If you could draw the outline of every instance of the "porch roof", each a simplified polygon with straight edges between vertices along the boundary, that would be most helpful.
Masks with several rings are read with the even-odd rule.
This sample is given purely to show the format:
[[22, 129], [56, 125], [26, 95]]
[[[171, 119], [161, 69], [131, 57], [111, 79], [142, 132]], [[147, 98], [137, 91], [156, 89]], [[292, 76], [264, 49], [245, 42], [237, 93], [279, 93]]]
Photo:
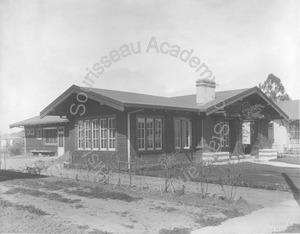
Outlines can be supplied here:
[[62, 118], [61, 118], [58, 116], [46, 116], [43, 118], [39, 117], [41, 116], [35, 116], [37, 117], [30, 118], [13, 124], [9, 125], [10, 128], [17, 127], [29, 126], [34, 125], [41, 125], [57, 123], [64, 123], [69, 122], [68, 119]]

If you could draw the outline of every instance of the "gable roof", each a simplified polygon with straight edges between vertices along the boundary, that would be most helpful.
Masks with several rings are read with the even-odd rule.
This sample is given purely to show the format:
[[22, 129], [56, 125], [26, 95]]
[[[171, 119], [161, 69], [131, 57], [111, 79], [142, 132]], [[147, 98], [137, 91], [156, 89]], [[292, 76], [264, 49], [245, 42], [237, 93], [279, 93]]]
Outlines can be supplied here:
[[288, 116], [257, 87], [246, 89], [231, 90], [216, 92], [215, 99], [201, 106], [197, 105], [196, 98], [196, 94], [174, 97], [166, 97], [142, 94], [138, 93], [92, 88], [80, 87], [73, 85], [50, 104], [40, 113], [41, 117], [52, 114], [57, 116], [57, 113], [52, 113], [53, 109], [67, 99], [72, 94], [77, 93], [84, 93], [91, 99], [99, 102], [99, 103], [107, 105], [120, 111], [124, 111], [126, 107], [145, 108], [149, 108], [184, 111], [201, 112], [205, 113], [209, 115], [217, 111], [221, 103], [224, 107], [244, 98], [256, 93], [276, 110], [282, 116], [288, 120]]
[[292, 100], [288, 101], [285, 101], [275, 102], [277, 106], [278, 106], [288, 115], [290, 120], [299, 120], [300, 118], [299, 108], [300, 104], [300, 100]]
[[58, 116], [46, 116], [43, 118], [39, 117], [41, 116], [37, 116], [35, 117], [18, 122], [13, 124], [9, 125], [10, 128], [17, 127], [25, 126], [36, 125], [42, 125], [56, 123], [64, 123], [69, 122], [68, 119], [61, 118]]

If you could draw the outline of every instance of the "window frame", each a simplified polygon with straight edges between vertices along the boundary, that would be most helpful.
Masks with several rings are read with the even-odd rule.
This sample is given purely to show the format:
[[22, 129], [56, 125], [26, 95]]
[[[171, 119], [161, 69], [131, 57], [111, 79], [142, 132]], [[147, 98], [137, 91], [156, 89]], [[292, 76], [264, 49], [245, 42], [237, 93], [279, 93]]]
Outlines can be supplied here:
[[[174, 117], [173, 125], [174, 133], [174, 146], [175, 150], [186, 150], [191, 149], [192, 145], [192, 122], [189, 118], [185, 117]], [[177, 145], [177, 142], [180, 142], [180, 146]], [[186, 147], [186, 142], [189, 145], [187, 146]], [[177, 127], [179, 126], [179, 131]], [[189, 133], [186, 135], [184, 134]]]
[[[114, 118], [108, 117], [107, 120], [107, 150], [110, 151], [115, 151], [116, 149], [116, 118]], [[114, 126], [113, 124], [113, 128], [111, 128], [110, 124], [110, 120], [113, 120]], [[111, 129], [113, 129], [113, 137], [111, 137]], [[115, 147], [111, 147], [110, 142], [111, 144], [111, 139], [113, 142], [113, 146]]]
[[[100, 146], [100, 133], [99, 129], [100, 127], [99, 123], [99, 119], [92, 119], [91, 124], [92, 122], [92, 133], [91, 131], [92, 137], [92, 146], [91, 146], [93, 150], [99, 150]], [[96, 129], [95, 127], [96, 124]], [[96, 144], [96, 148], [95, 146]]]
[[[45, 135], [44, 140], [44, 145], [58, 145], [58, 138], [57, 140], [58, 136], [57, 127], [45, 127], [47, 128], [43, 128], [43, 131]], [[48, 138], [47, 137], [46, 131], [47, 131], [50, 130], [56, 130], [56, 137], [52, 139], [56, 139], [56, 142], [50, 143], [46, 142]]]
[[[136, 118], [136, 147], [138, 151], [150, 151], [148, 152], [155, 151], [160, 151], [163, 149], [164, 125], [164, 118], [161, 116], [141, 115], [137, 115]], [[156, 147], [156, 120], [159, 120], [161, 124], [160, 129], [160, 147]], [[152, 123], [152, 128], [150, 129], [147, 124], [148, 123]], [[148, 147], [148, 140], [153, 143], [149, 146], [153, 146], [152, 147]], [[143, 123], [143, 131], [142, 128], [140, 128], [139, 123]], [[142, 149], [140, 143], [141, 142], [143, 142], [144, 147]], [[140, 135], [141, 131], [143, 134], [143, 138], [139, 137], [142, 135]], [[151, 138], [147, 138], [147, 137], [149, 133]]]
[[[117, 116], [113, 115], [109, 115], [107, 116], [98, 116], [87, 118], [77, 120], [75, 125], [77, 133], [76, 136], [76, 140], [77, 150], [84, 151], [92, 150], [103, 151], [117, 151]], [[113, 118], [114, 124], [113, 128], [110, 130], [114, 129], [113, 138], [109, 138], [108, 120]], [[115, 147], [110, 147], [109, 140], [113, 140], [113, 146]], [[104, 137], [100, 136], [104, 131]], [[90, 136], [87, 139], [87, 133]], [[105, 143], [103, 147], [103, 145], [103, 139]], [[94, 137], [96, 133], [96, 138]], [[89, 126], [89, 129], [86, 128]], [[80, 140], [81, 134], [82, 136]]]
[[43, 128], [37, 128], [36, 133], [36, 139], [38, 140], [42, 140], [43, 138]]

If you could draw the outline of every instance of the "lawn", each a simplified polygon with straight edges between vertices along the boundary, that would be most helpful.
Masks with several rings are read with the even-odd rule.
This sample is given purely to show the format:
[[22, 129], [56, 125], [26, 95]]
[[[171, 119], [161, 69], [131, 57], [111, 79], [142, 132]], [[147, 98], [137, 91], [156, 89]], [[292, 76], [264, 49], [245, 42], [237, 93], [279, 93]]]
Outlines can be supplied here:
[[279, 158], [271, 160], [272, 161], [276, 162], [280, 162], [292, 164], [300, 165], [300, 157], [289, 157], [287, 158]]
[[[240, 170], [241, 174], [239, 187], [240, 186], [258, 188], [277, 190], [291, 190], [291, 186], [296, 186], [294, 187], [300, 188], [300, 172], [298, 168], [292, 168], [276, 167], [268, 165], [247, 162], [242, 163], [221, 165], [211, 165], [211, 172], [208, 176], [208, 181], [211, 183], [219, 183], [219, 178], [224, 176], [226, 170], [228, 169], [234, 172], [235, 171]], [[157, 177], [164, 177], [166, 172], [160, 167], [150, 169], [136, 172], [140, 174]], [[193, 165], [191, 164], [185, 169], [193, 167]], [[196, 178], [195, 181], [196, 181], [200, 178]]]
[[0, 171], [1, 176], [6, 179], [0, 183], [0, 232], [54, 233], [175, 233], [188, 233], [192, 230], [207, 226], [217, 225], [227, 219], [248, 214], [262, 206], [248, 203], [244, 198], [229, 202], [214, 196], [203, 198], [194, 193], [187, 193], [180, 195], [173, 193], [161, 193], [157, 190], [152, 190], [147, 193], [128, 188], [120, 187], [109, 184], [103, 184], [85, 181], [78, 181], [54, 177], [43, 177], [27, 178], [26, 174], [9, 171]]

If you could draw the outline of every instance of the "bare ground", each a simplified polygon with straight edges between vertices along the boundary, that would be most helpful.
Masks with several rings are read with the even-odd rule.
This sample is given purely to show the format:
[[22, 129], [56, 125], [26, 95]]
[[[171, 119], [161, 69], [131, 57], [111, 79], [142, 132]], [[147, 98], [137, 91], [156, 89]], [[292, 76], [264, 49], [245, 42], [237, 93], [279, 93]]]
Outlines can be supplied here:
[[[229, 203], [214, 197], [202, 199], [198, 195], [191, 193], [181, 196], [177, 194], [165, 194], [161, 195], [159, 191], [152, 191], [148, 193], [137, 192], [130, 189], [118, 188], [111, 185], [101, 185], [90, 182], [80, 182], [54, 177], [6, 180], [0, 183], [0, 232], [61, 233], [181, 233], [188, 233], [193, 230], [209, 225], [215, 225], [226, 219], [247, 214], [262, 206], [249, 204], [242, 199], [235, 202]], [[27, 208], [33, 206], [36, 210]]]

